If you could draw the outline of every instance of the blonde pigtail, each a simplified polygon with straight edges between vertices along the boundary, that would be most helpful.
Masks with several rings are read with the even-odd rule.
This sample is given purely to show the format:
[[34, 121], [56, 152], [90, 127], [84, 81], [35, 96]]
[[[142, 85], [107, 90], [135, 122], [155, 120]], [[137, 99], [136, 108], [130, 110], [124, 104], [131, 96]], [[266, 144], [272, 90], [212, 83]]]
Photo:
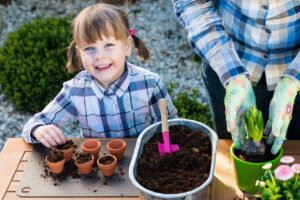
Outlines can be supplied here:
[[132, 37], [134, 44], [136, 51], [137, 49], [138, 54], [138, 58], [144, 61], [149, 62], [150, 58], [151, 51], [150, 50], [144, 43], [143, 41], [138, 38], [134, 33], [132, 36]]
[[73, 72], [78, 71], [82, 69], [82, 64], [80, 58], [79, 54], [78, 56], [75, 40], [73, 40], [67, 49], [68, 49], [68, 59], [67, 66], [68, 72]]

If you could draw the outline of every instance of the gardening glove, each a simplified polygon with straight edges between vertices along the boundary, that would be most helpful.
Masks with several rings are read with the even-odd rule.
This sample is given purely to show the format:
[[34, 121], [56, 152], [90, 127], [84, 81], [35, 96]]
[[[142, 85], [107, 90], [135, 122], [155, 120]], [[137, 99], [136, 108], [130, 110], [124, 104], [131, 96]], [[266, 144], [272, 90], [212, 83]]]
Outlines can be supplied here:
[[243, 124], [243, 119], [242, 115], [245, 111], [247, 115], [251, 106], [256, 106], [256, 102], [254, 92], [248, 75], [243, 74], [236, 77], [228, 82], [225, 86], [226, 93], [224, 102], [225, 104], [225, 110], [227, 127], [227, 131], [231, 133], [233, 141], [235, 144], [237, 149], [241, 149], [242, 141], [245, 141], [246, 137], [246, 133], [245, 128]]
[[269, 118], [264, 131], [264, 135], [269, 135], [267, 142], [269, 145], [273, 143], [271, 151], [273, 155], [277, 154], [286, 138], [286, 135], [289, 124], [292, 117], [292, 111], [294, 103], [297, 93], [300, 89], [300, 82], [288, 77], [282, 77], [277, 86], [274, 92], [274, 94], [270, 104], [269, 111]]

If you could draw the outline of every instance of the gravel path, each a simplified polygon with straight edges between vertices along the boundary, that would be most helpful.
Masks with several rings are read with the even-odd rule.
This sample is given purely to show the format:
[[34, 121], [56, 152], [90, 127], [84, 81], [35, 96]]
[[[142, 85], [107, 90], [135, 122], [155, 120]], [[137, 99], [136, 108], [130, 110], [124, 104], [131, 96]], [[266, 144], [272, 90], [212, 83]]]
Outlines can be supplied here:
[[[165, 83], [173, 82], [179, 84], [175, 91], [190, 91], [191, 88], [198, 88], [202, 94], [202, 83], [200, 77], [200, 64], [192, 61], [193, 52], [188, 43], [186, 37], [186, 33], [174, 14], [173, 5], [171, 0], [138, 0], [136, 4], [128, 9], [129, 19], [131, 24], [131, 28], [136, 31], [136, 34], [148, 45], [152, 52], [151, 60], [149, 65], [138, 60], [135, 54], [130, 57], [128, 61], [160, 74]], [[78, 13], [82, 8], [100, 1], [92, 0], [49, 0], [45, 1], [35, 0], [12, 0], [10, 5], [4, 6], [0, 5], [0, 46], [2, 46], [9, 34], [25, 22], [29, 22], [38, 15], [45, 17], [55, 16], [60, 17], [66, 16], [70, 13]], [[21, 137], [21, 133], [24, 125], [33, 114], [21, 113], [15, 109], [12, 103], [8, 101], [4, 94], [0, 94], [0, 151], [8, 137]], [[63, 125], [62, 130], [67, 137], [79, 137], [80, 131], [78, 127], [78, 123], [76, 119]], [[204, 102], [203, 98], [199, 99]]]

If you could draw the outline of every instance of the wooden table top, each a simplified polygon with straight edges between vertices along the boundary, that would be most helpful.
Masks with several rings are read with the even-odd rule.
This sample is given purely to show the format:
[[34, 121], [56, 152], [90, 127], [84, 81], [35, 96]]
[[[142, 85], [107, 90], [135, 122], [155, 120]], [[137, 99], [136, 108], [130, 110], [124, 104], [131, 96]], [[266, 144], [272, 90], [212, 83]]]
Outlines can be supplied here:
[[[31, 199], [29, 198], [21, 198], [16, 195], [16, 190], [21, 179], [29, 157], [32, 151], [33, 146], [27, 143], [21, 138], [9, 138], [7, 141], [0, 154], [0, 198], [4, 200]], [[203, 199], [219, 200], [248, 199], [255, 199], [250, 195], [239, 190], [235, 182], [232, 161], [229, 150], [232, 143], [232, 140], [219, 139], [217, 153], [214, 177], [212, 182], [207, 188], [205, 197]], [[283, 155], [292, 155], [295, 159], [297, 163], [300, 163], [300, 140], [287, 140], [283, 146]], [[90, 199], [113, 200], [136, 200], [141, 198], [135, 197], [105, 198], [87, 198]], [[53, 198], [32, 198], [38, 200], [49, 200]], [[55, 198], [61, 200], [71, 198]], [[85, 198], [72, 198], [75, 200]]]

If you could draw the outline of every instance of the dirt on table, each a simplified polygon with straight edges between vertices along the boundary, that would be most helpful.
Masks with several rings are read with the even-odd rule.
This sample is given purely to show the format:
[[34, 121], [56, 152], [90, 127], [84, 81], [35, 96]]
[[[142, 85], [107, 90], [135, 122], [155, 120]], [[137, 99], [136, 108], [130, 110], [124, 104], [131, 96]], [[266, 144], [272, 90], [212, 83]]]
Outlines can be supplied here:
[[179, 151], [173, 152], [171, 156], [167, 152], [164, 156], [160, 156], [158, 148], [158, 142], [163, 143], [162, 137], [162, 133], [155, 133], [151, 139], [145, 145], [141, 156], [137, 164], [137, 181], [146, 188], [153, 191], [166, 194], [182, 193], [196, 188], [203, 184], [209, 176], [211, 161], [211, 152], [212, 146], [209, 137], [205, 134], [198, 130], [191, 130], [187, 127], [182, 125], [169, 126], [170, 138], [171, 144], [179, 144]]
[[234, 149], [234, 154], [240, 159], [244, 161], [256, 163], [266, 162], [270, 161], [274, 159], [278, 156], [279, 153], [278, 153], [275, 155], [272, 154], [271, 151], [272, 146], [271, 145], [267, 145], [265, 140], [263, 137], [262, 141], [265, 142], [266, 148], [266, 153], [263, 155], [258, 155], [252, 156], [246, 155], [246, 153], [241, 151], [240, 149]]

